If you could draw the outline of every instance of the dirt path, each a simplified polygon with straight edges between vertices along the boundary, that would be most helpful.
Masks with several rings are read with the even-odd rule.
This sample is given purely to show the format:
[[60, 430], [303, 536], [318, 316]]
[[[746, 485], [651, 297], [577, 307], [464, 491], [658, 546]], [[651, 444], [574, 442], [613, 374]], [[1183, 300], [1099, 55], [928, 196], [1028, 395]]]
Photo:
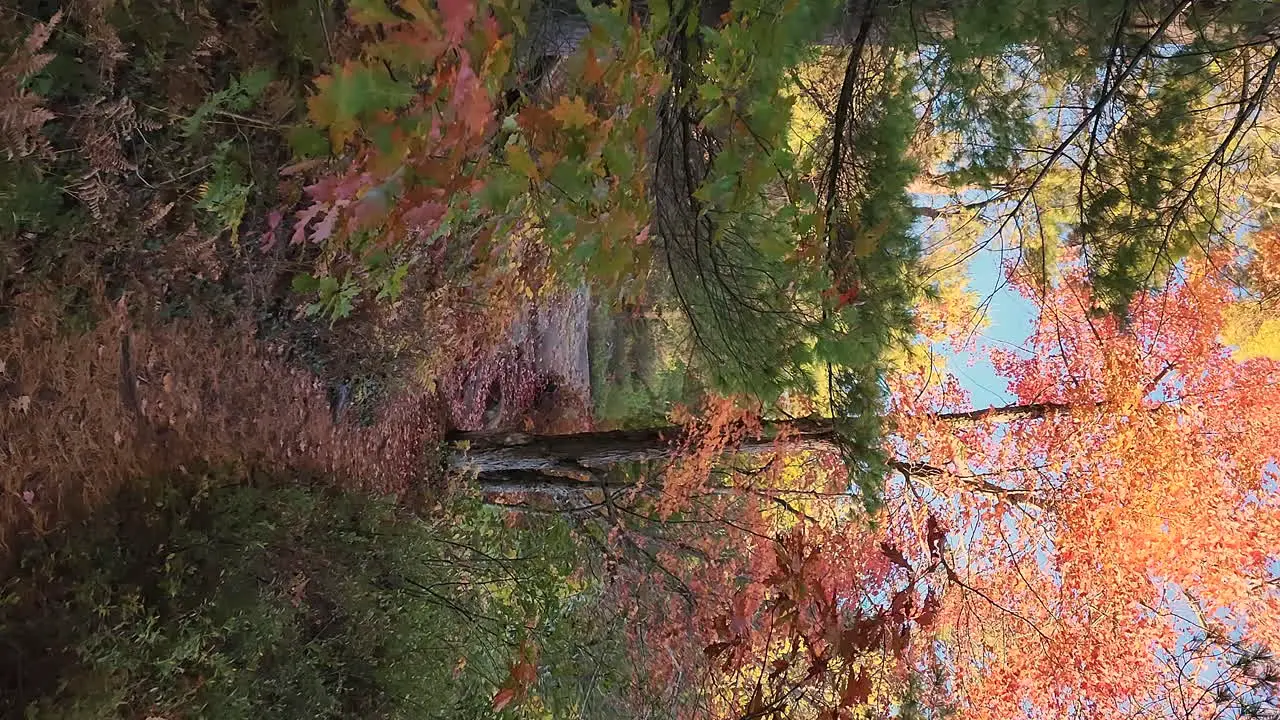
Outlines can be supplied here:
[[589, 402], [591, 397], [588, 333], [590, 301], [589, 290], [584, 286], [537, 309], [535, 313], [536, 331], [537, 363], [541, 368], [562, 378], [567, 386], [580, 394]]
[[16, 534], [48, 532], [65, 519], [92, 508], [124, 482], [149, 475], [186, 472], [199, 466], [323, 476], [347, 488], [404, 498], [423, 489], [425, 450], [436, 447], [445, 430], [437, 394], [424, 390], [406, 389], [381, 406], [371, 427], [336, 422], [326, 387], [317, 377], [286, 362], [256, 340], [251, 327], [227, 328], [190, 320], [142, 325], [116, 308], [101, 307], [103, 319], [86, 334], [69, 333], [60, 325], [57, 302], [49, 297], [20, 296], [15, 323], [0, 330], [0, 558]]

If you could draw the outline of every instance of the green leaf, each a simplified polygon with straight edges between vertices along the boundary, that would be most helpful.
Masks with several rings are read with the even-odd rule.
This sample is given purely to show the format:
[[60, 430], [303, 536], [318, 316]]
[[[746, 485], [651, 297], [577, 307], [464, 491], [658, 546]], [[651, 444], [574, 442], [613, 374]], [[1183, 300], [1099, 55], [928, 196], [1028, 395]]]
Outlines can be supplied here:
[[620, 137], [615, 137], [602, 148], [602, 154], [608, 166], [610, 172], [614, 175], [621, 178], [629, 178], [635, 173], [635, 158], [632, 147], [628, 145], [625, 139]]
[[506, 169], [493, 173], [480, 194], [481, 201], [488, 208], [497, 212], [503, 212], [507, 211], [512, 201], [528, 188], [528, 180]]
[[300, 294], [306, 294], [314, 292], [319, 289], [319, 280], [315, 277], [308, 273], [300, 273], [293, 278], [291, 285], [293, 291]]
[[269, 69], [261, 68], [252, 71], [236, 79], [231, 86], [234, 92], [229, 105], [231, 109], [242, 112], [250, 109], [275, 77]]
[[525, 147], [519, 144], [507, 145], [506, 151], [507, 161], [511, 168], [520, 174], [532, 181], [536, 180], [538, 175], [536, 166]]
[[396, 300], [402, 293], [405, 278], [410, 267], [410, 263], [402, 263], [397, 266], [383, 279], [381, 287], [377, 295], [377, 300]]
[[392, 79], [384, 68], [348, 63], [332, 75], [322, 76], [315, 81], [320, 91], [308, 100], [309, 117], [320, 126], [330, 128], [331, 134], [335, 140], [343, 139], [354, 130], [356, 120], [367, 117], [377, 111], [398, 109], [408, 104], [414, 96], [414, 89], [409, 83]]
[[299, 159], [308, 159], [328, 155], [330, 151], [330, 145], [328, 139], [314, 127], [309, 125], [299, 125], [289, 130], [287, 139], [295, 157]]

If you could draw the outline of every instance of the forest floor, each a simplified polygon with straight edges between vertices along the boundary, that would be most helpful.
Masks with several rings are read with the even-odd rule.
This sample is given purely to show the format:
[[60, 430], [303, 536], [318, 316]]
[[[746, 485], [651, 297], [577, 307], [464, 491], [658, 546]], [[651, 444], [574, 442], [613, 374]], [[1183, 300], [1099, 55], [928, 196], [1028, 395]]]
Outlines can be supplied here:
[[17, 297], [16, 320], [0, 331], [0, 401], [0, 431], [5, 459], [0, 465], [0, 542], [29, 531], [41, 536], [62, 521], [88, 511], [130, 479], [208, 466], [330, 478], [343, 487], [419, 501], [439, 477], [437, 449], [448, 424], [438, 393], [424, 385], [405, 385], [378, 404], [369, 423], [336, 413], [332, 382], [286, 358], [283, 346], [260, 340], [253, 325], [187, 318], [138, 322], [118, 305], [100, 304], [103, 314], [86, 333], [66, 333], [56, 305], [48, 296], [25, 294]]
[[343, 320], [321, 318], [291, 284], [322, 261], [323, 247], [268, 238], [270, 228], [297, 211], [307, 180], [295, 166], [308, 164], [305, 114], [309, 81], [351, 43], [334, 8], [308, 2], [264, 5], [247, 18], [233, 5], [186, 0], [157, 4], [148, 0], [107, 13], [95, 3], [55, 17], [34, 0], [0, 12], [0, 99], [19, 109], [15, 134], [0, 136], [0, 229], [0, 557], [21, 537], [45, 535], [67, 519], [81, 516], [128, 480], [206, 466], [304, 472], [349, 488], [421, 503], [443, 487], [439, 449], [450, 428], [473, 428], [500, 394], [509, 397], [497, 425], [555, 431], [589, 428], [591, 399], [586, 290], [530, 301], [507, 331], [488, 332], [483, 309], [447, 301], [450, 284], [465, 285], [468, 279], [436, 276], [410, 285], [398, 304], [365, 302]]
[[540, 306], [535, 312], [538, 330], [536, 364], [542, 371], [560, 377], [567, 387], [589, 401], [592, 396], [590, 368], [588, 325], [592, 299], [588, 288], [582, 286], [551, 303]]

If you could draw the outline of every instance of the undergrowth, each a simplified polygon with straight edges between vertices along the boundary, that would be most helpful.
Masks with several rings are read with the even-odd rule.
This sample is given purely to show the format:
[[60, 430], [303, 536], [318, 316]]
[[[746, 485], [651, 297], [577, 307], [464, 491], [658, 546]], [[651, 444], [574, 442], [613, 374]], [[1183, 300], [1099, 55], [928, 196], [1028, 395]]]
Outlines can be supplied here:
[[594, 589], [575, 568], [581, 566], [562, 520], [520, 530], [505, 528], [502, 514], [473, 501], [457, 501], [423, 521], [368, 497], [315, 489], [290, 477], [287, 488], [260, 478], [248, 485], [236, 475], [200, 473], [177, 481], [169, 478], [124, 489], [94, 517], [29, 547], [18, 573], [0, 587], [0, 655], [24, 661], [0, 663], [0, 716], [36, 718], [160, 717], [173, 718], [480, 718], [494, 716], [491, 699], [500, 686], [511, 687], [511, 658], [539, 655], [548, 677], [524, 677], [518, 689], [527, 701], [503, 717], [571, 716], [588, 709], [591, 677], [599, 690], [614, 681], [604, 659], [617, 649], [618, 636], [591, 607]]

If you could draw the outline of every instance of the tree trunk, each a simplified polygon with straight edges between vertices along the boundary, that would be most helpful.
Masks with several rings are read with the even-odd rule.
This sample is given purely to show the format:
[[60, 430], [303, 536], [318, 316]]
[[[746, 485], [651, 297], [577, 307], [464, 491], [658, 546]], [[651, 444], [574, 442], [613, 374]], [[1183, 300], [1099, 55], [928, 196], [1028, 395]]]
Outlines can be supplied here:
[[[529, 51], [531, 57], [568, 57], [578, 49], [590, 30], [587, 18], [575, 11], [545, 7], [536, 11], [530, 18]], [[1193, 0], [1189, 2], [1169, 0], [1163, 4], [1152, 9], [1155, 14], [1181, 9], [1179, 16], [1164, 32], [1165, 41], [1177, 45], [1187, 45], [1205, 37], [1214, 38], [1213, 25], [1203, 26], [1182, 16], [1212, 17], [1215, 11], [1213, 0]], [[950, 18], [951, 4], [944, 0], [928, 7], [918, 6], [913, 8], [912, 28], [925, 37], [948, 38], [953, 35]], [[852, 45], [861, 25], [866, 3], [848, 3], [845, 15], [823, 33], [816, 45], [836, 47]], [[703, 25], [714, 27], [718, 25], [721, 14], [728, 9], [729, 3], [706, 0], [701, 7], [700, 18]], [[1246, 40], [1254, 40], [1264, 34], [1280, 13], [1280, 4], [1244, 33]], [[884, 44], [888, 30], [881, 22], [871, 29], [867, 42], [872, 45]], [[1155, 27], [1135, 22], [1130, 30], [1138, 35]], [[1064, 28], [1063, 33], [1089, 32], [1081, 28]]]
[[[521, 433], [460, 432], [449, 436], [459, 450], [454, 452], [450, 464], [453, 469], [485, 475], [524, 472], [540, 473], [557, 477], [571, 477], [606, 470], [624, 463], [668, 461], [674, 457], [674, 443], [684, 433], [680, 426], [663, 426], [637, 430], [618, 430], [559, 435], [536, 435]], [[773, 447], [772, 440], [782, 434], [801, 442], [833, 445], [836, 439], [835, 426], [828, 420], [806, 418], [765, 423], [764, 436], [735, 448], [737, 453], [756, 454], [766, 452]]]
[[[539, 435], [522, 433], [458, 432], [449, 437], [455, 447], [448, 461], [451, 471], [475, 475], [486, 492], [534, 492], [551, 495], [564, 495], [576, 489], [606, 485], [609, 481], [600, 477], [607, 471], [622, 464], [648, 462], [666, 463], [674, 459], [677, 441], [683, 432], [680, 426], [663, 426], [637, 430], [618, 430], [559, 435]], [[774, 439], [780, 436], [790, 438], [790, 448], [837, 450], [839, 437], [835, 423], [825, 418], [804, 418], [791, 420], [764, 422], [764, 436], [743, 443], [733, 449], [736, 454], [759, 455], [776, 451]], [[998, 423], [1038, 419], [1066, 411], [1068, 406], [1052, 403], [1012, 405], [936, 415], [939, 420], [953, 424]], [[903, 467], [904, 471], [929, 474], [924, 470]]]

